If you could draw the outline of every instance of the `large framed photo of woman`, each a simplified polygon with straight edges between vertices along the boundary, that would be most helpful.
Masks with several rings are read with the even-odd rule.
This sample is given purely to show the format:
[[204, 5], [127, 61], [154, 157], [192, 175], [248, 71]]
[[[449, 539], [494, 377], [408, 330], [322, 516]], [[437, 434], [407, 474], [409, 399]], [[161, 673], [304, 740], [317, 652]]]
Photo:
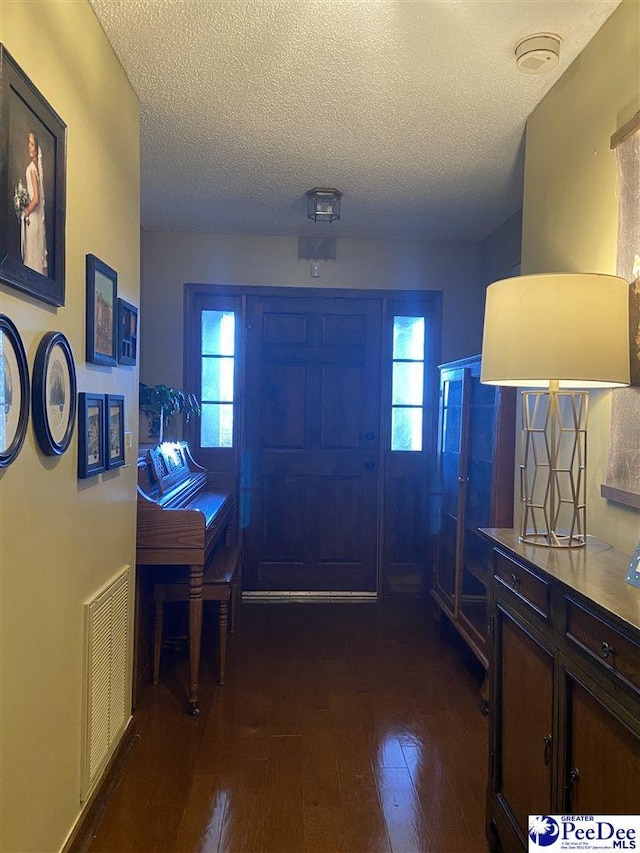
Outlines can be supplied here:
[[66, 125], [0, 43], [0, 81], [2, 169], [0, 175], [0, 281], [54, 306], [63, 306], [65, 302], [65, 221], [66, 199]]

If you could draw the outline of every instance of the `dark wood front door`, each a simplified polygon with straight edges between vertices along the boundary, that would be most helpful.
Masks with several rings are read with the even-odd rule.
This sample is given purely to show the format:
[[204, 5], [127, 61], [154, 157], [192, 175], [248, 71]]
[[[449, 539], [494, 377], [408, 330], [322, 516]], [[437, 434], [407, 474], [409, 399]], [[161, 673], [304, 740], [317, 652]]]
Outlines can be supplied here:
[[249, 483], [249, 522], [245, 531], [245, 589], [259, 591], [377, 591], [377, 575], [380, 449], [380, 402], [381, 302], [374, 299], [318, 297], [272, 297], [252, 296], [247, 299], [245, 483]]

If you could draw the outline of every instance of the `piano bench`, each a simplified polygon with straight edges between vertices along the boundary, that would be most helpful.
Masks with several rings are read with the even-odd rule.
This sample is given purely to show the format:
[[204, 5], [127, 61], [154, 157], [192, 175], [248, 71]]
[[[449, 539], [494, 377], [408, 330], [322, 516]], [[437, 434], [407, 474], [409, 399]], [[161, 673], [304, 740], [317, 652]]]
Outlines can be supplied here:
[[[218, 664], [219, 668], [218, 684], [223, 685], [224, 681], [226, 658], [227, 630], [233, 633], [236, 627], [241, 586], [242, 547], [240, 543], [226, 545], [214, 554], [203, 578], [202, 598], [204, 602], [211, 601], [219, 602], [218, 626], [219, 634]], [[158, 685], [162, 642], [164, 602], [181, 601], [188, 602], [190, 598], [190, 585], [188, 580], [178, 580], [155, 584], [153, 593], [154, 605], [153, 683]], [[229, 624], [228, 613], [231, 600], [231, 619]]]

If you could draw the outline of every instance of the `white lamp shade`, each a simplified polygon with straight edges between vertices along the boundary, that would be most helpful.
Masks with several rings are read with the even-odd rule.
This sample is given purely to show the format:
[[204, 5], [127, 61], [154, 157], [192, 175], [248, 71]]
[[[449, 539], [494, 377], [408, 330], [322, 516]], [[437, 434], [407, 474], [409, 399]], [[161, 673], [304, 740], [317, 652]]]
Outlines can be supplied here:
[[545, 388], [551, 380], [559, 381], [560, 388], [608, 388], [628, 385], [630, 380], [629, 318], [629, 284], [624, 279], [611, 275], [562, 273], [515, 277], [495, 282], [487, 288], [482, 353], [481, 381], [486, 384]]

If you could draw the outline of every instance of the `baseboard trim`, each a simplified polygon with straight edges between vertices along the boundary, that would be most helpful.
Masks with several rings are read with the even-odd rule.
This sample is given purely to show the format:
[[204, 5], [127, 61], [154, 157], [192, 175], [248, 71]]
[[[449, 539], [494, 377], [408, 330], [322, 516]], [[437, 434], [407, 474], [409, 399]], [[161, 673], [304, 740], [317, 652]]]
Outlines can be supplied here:
[[242, 596], [242, 603], [281, 603], [285, 602], [296, 603], [316, 603], [320, 602], [343, 603], [376, 603], [379, 595], [375, 592], [345, 591], [243, 591]]
[[110, 798], [121, 779], [126, 764], [132, 750], [140, 738], [136, 733], [135, 719], [132, 717], [111, 759], [105, 768], [102, 778], [97, 784], [86, 803], [67, 840], [62, 848], [61, 853], [86, 853], [96, 830], [105, 811]]

